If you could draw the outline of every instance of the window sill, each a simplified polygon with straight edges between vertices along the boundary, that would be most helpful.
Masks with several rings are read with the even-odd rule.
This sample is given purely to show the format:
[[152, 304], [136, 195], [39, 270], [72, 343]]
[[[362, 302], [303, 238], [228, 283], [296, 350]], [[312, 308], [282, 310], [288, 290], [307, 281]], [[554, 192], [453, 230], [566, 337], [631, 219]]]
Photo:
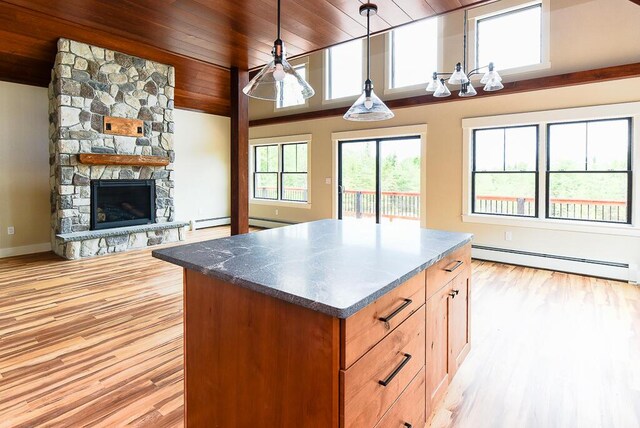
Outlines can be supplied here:
[[466, 223], [489, 224], [515, 227], [519, 227], [574, 232], [593, 233], [609, 235], [626, 236], [630, 237], [635, 236], [640, 237], [640, 228], [625, 224], [605, 224], [591, 223], [578, 221], [529, 218], [515, 218], [503, 216], [498, 216], [475, 214], [462, 215], [462, 221]]
[[398, 87], [390, 88], [392, 87], [385, 87], [383, 94], [385, 95], [408, 94], [420, 92], [426, 92], [426, 88], [429, 82], [425, 82], [413, 85]]
[[323, 98], [322, 103], [322, 105], [331, 105], [335, 106], [344, 104], [345, 105], [349, 105], [354, 103], [361, 94], [362, 93], [359, 93], [354, 95], [337, 98], [329, 99]]
[[251, 198], [249, 202], [251, 206], [251, 204], [257, 205], [276, 206], [305, 209], [311, 209], [311, 202], [301, 202], [289, 201], [275, 200], [257, 199]]
[[284, 112], [288, 112], [292, 111], [301, 110], [307, 109], [309, 106], [308, 100], [301, 104], [288, 106], [284, 107], [280, 107], [274, 106], [274, 113]]

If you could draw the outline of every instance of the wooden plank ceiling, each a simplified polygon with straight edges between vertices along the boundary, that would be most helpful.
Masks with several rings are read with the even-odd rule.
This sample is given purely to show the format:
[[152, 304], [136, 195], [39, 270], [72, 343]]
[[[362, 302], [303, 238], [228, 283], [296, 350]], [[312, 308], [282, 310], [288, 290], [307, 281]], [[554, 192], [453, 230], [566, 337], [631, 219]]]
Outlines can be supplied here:
[[[229, 68], [253, 69], [269, 61], [271, 48], [276, 32], [276, 0], [246, 0], [242, 2], [212, 0], [0, 0], [0, 80], [42, 86], [47, 86], [56, 50], [56, 39], [64, 37], [173, 65], [176, 69], [176, 107], [229, 116]], [[366, 32], [363, 18], [358, 15], [359, 0], [282, 0], [282, 37], [287, 46], [289, 56], [299, 55], [364, 36]], [[372, 20], [372, 31], [379, 32], [416, 20], [492, 0], [377, 0], [380, 14]]]

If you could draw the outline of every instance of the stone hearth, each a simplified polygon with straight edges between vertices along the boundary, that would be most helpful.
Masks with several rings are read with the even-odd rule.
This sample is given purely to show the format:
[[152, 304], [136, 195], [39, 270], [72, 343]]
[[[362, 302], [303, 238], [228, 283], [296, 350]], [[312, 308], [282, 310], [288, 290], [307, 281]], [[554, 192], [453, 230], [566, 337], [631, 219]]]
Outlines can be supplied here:
[[[174, 221], [173, 138], [174, 127], [173, 116], [175, 80], [174, 67], [66, 39], [60, 39], [49, 91], [50, 146], [51, 230], [52, 248], [59, 255], [69, 259], [88, 257], [179, 240], [183, 238], [181, 229], [187, 224]], [[139, 226], [133, 231], [128, 228], [112, 229], [103, 237], [96, 237], [96, 231], [90, 231], [91, 201], [91, 179], [155, 180], [155, 192], [156, 224]], [[86, 165], [77, 159], [80, 153], [157, 156], [169, 158], [169, 166]], [[138, 137], [103, 134], [104, 116], [143, 120], [144, 126], [143, 135]]]

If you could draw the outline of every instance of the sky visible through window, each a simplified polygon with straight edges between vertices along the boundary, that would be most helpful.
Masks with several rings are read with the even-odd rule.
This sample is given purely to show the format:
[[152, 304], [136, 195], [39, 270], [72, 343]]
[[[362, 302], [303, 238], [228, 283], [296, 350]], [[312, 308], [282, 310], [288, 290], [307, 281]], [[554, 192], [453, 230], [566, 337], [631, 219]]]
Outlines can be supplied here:
[[486, 66], [492, 61], [498, 70], [502, 70], [539, 64], [542, 62], [541, 51], [541, 19], [542, 9], [541, 5], [529, 7], [478, 20], [477, 25], [477, 67]]
[[327, 96], [328, 99], [335, 99], [358, 95], [363, 91], [363, 44], [362, 40], [355, 40], [337, 46], [331, 47], [328, 52], [329, 58], [329, 63], [328, 78], [329, 90]]
[[428, 81], [433, 72], [437, 71], [438, 61], [438, 18], [432, 18], [401, 27], [392, 31], [392, 38], [391, 69], [392, 75], [391, 88], [397, 88], [421, 84]]
[[[302, 97], [302, 93], [298, 89], [298, 85], [286, 85], [286, 83], [283, 87], [283, 100], [279, 99], [277, 101], [277, 108], [281, 108], [295, 106], [304, 104], [306, 100]], [[303, 80], [307, 81], [306, 64], [301, 64], [293, 67]]]

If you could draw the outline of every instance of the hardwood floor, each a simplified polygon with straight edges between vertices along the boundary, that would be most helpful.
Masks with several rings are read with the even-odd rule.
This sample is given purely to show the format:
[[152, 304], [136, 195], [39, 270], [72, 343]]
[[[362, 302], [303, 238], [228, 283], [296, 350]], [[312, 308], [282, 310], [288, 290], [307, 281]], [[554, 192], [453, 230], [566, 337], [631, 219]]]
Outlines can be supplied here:
[[[65, 263], [51, 253], [0, 260], [0, 427], [42, 427], [119, 426], [182, 427], [182, 269], [151, 258], [149, 249], [105, 257]], [[462, 365], [434, 419], [432, 427], [640, 427], [640, 288], [623, 283], [486, 262], [474, 262], [472, 293], [472, 351]], [[228, 226], [195, 232], [188, 240], [212, 239], [230, 234]]]
[[619, 282], [487, 262], [473, 261], [471, 351], [453, 381], [432, 422], [431, 427], [464, 427], [547, 428], [560, 427], [593, 428], [602, 427], [633, 428], [640, 427], [640, 287]]
[[[125, 425], [163, 427], [182, 426], [183, 415], [182, 328], [182, 268], [151, 258], [149, 249], [104, 257], [68, 262], [48, 253], [0, 260], [0, 427], [69, 427], [92, 426], [116, 427]], [[210, 239], [230, 235], [228, 226], [190, 233], [189, 241]]]

